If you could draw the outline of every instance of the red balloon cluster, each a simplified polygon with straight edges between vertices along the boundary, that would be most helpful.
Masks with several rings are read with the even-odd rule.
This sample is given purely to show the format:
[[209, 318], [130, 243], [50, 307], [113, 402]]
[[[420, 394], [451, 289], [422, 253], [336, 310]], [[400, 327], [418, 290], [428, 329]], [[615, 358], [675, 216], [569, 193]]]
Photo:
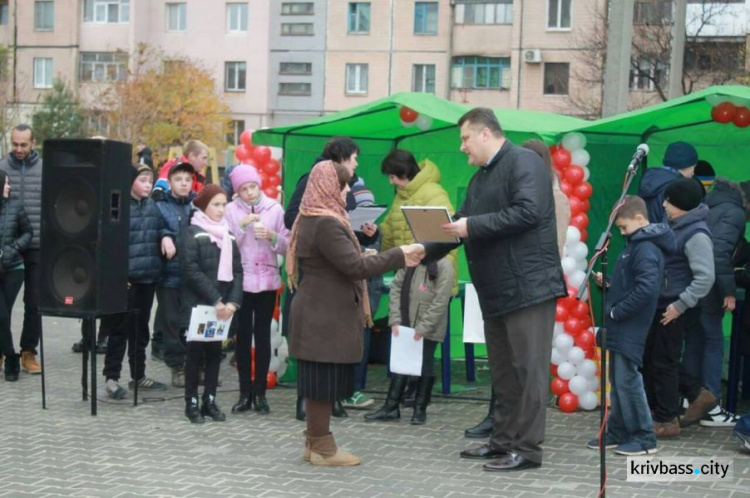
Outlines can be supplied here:
[[730, 102], [722, 102], [712, 107], [711, 116], [713, 121], [722, 124], [727, 124], [731, 123], [740, 128], [744, 128], [750, 126], [750, 109], [744, 106], [737, 106]]
[[585, 242], [587, 238], [587, 234], [586, 229], [588, 225], [589, 221], [587, 214], [590, 208], [590, 204], [589, 199], [593, 193], [593, 189], [590, 183], [584, 180], [585, 176], [584, 168], [578, 165], [572, 163], [572, 156], [570, 152], [561, 145], [551, 145], [550, 150], [553, 164], [559, 175], [561, 189], [569, 199], [570, 203], [571, 215], [570, 225], [578, 228], [581, 232], [581, 240]]
[[255, 167], [259, 172], [262, 180], [261, 187], [266, 196], [276, 199], [279, 193], [278, 187], [281, 185], [280, 171], [281, 167], [279, 161], [271, 157], [271, 150], [267, 146], [252, 146], [252, 131], [246, 130], [240, 135], [240, 144], [235, 149], [235, 156], [240, 163]]

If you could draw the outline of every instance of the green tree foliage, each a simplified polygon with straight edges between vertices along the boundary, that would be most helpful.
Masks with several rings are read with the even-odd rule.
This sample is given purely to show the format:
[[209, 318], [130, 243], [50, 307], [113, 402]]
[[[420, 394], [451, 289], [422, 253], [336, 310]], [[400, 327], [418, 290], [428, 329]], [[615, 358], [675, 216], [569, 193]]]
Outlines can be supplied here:
[[50, 138], [78, 138], [84, 136], [84, 115], [77, 99], [73, 92], [66, 86], [65, 82], [59, 79], [55, 79], [52, 89], [43, 96], [41, 108], [33, 114], [32, 124], [37, 142], [40, 146], [44, 140]]

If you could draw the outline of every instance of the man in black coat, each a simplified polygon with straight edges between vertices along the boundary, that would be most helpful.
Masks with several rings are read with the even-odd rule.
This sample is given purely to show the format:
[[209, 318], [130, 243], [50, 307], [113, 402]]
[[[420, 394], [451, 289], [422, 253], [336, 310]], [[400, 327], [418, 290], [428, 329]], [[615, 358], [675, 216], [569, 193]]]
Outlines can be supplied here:
[[566, 295], [556, 238], [556, 223], [552, 187], [548, 168], [537, 154], [507, 141], [492, 109], [474, 108], [459, 120], [462, 152], [468, 155], [469, 164], [480, 168], [469, 183], [465, 203], [456, 215], [457, 221], [444, 225], [444, 232], [462, 238], [472, 280], [477, 290], [485, 326], [485, 334], [493, 389], [497, 397], [493, 433], [489, 443], [461, 453], [462, 458], [499, 459], [483, 466], [487, 471], [507, 471], [540, 466], [545, 428], [551, 346], [555, 315], [556, 299]]

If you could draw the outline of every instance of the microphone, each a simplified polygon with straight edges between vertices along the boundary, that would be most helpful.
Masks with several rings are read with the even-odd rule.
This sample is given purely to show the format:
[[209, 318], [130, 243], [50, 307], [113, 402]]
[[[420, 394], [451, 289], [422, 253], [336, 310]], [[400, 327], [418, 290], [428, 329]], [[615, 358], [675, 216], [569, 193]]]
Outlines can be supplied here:
[[627, 169], [627, 173], [631, 173], [635, 172], [638, 165], [648, 154], [650, 150], [648, 144], [643, 143], [638, 146], [636, 151]]

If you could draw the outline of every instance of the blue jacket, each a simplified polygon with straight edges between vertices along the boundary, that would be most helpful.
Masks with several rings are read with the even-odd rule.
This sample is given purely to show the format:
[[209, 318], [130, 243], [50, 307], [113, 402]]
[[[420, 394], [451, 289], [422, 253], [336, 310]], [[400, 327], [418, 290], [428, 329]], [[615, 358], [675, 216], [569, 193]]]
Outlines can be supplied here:
[[[196, 194], [192, 193], [186, 198], [177, 199], [169, 193], [160, 200], [155, 203], [160, 211], [165, 227], [162, 235], [172, 237], [176, 246], [183, 229], [189, 226], [191, 214], [191, 204]], [[173, 288], [180, 288], [182, 282], [179, 258], [180, 255], [178, 251], [171, 260], [167, 260], [162, 272], [162, 279], [160, 283], [160, 287]]]
[[129, 282], [136, 283], [151, 284], [159, 281], [162, 272], [161, 237], [165, 231], [165, 225], [160, 211], [152, 199], [138, 200], [131, 196], [130, 203], [129, 267]]
[[607, 296], [605, 309], [607, 318], [607, 349], [618, 353], [641, 366], [646, 338], [656, 311], [657, 299], [664, 281], [664, 254], [675, 251], [675, 236], [667, 224], [651, 224], [635, 232], [628, 237], [626, 246], [616, 262], [610, 281], [610, 287]]
[[663, 166], [646, 170], [641, 180], [639, 192], [639, 196], [646, 202], [649, 220], [652, 223], [669, 223], [663, 206], [663, 202], [665, 197], [664, 193], [667, 185], [674, 180], [682, 177], [677, 170]]

